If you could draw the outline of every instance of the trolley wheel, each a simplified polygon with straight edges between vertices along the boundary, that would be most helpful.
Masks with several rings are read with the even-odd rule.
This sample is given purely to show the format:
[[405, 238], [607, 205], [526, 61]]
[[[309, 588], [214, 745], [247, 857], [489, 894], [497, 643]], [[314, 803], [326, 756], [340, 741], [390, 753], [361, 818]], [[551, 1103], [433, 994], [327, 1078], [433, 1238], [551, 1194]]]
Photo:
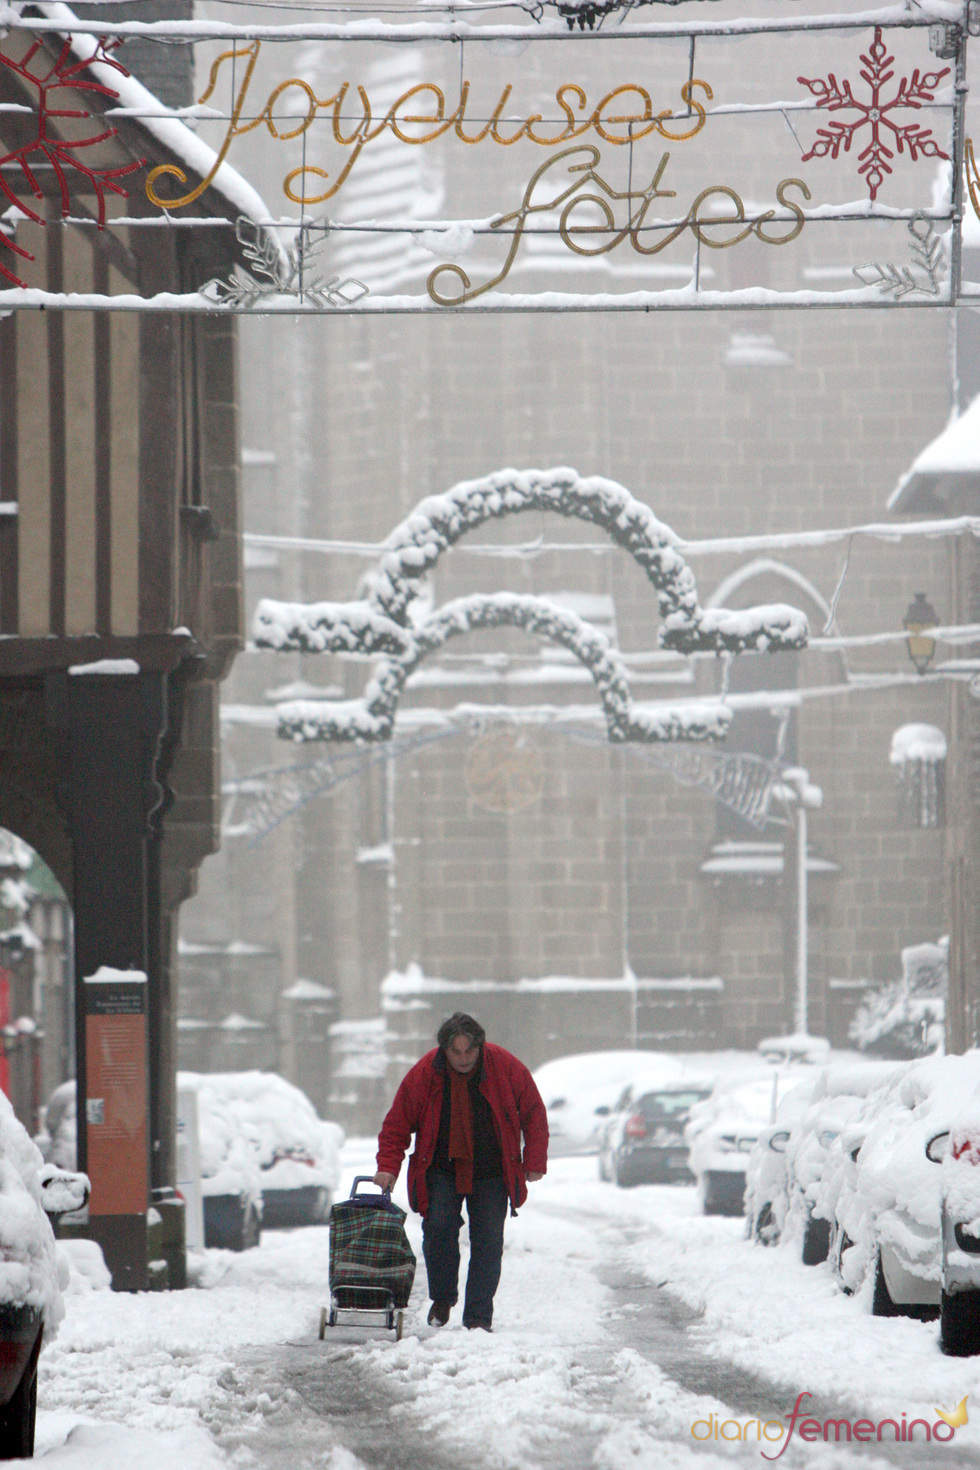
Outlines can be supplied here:
[[338, 1312], [336, 1308], [332, 1307], [329, 1314], [328, 1322], [331, 1327], [335, 1326], [337, 1324], [338, 1316]]
[[323, 1307], [320, 1312], [319, 1325], [319, 1339], [324, 1340], [328, 1317], [327, 1308]]
[[398, 1311], [395, 1326], [395, 1331], [396, 1341], [401, 1341], [403, 1333], [404, 1315], [403, 1311]]

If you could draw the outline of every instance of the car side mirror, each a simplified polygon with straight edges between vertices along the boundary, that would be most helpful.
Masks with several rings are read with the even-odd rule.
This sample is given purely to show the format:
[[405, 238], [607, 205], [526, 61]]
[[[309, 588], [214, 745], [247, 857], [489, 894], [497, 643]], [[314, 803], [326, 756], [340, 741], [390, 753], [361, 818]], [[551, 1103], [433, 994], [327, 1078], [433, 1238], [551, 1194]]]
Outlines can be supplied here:
[[596, 1107], [595, 1112], [596, 1115], [602, 1117], [608, 1117], [612, 1109], [607, 1105], [601, 1105]]
[[949, 1148], [950, 1136], [949, 1129], [932, 1137], [925, 1146], [926, 1157], [932, 1162], [941, 1163], [945, 1157]]
[[90, 1197], [90, 1182], [88, 1176], [82, 1173], [65, 1170], [49, 1163], [42, 1171], [40, 1178], [42, 1207], [49, 1216], [59, 1216], [76, 1212], [84, 1208]]
[[770, 1137], [769, 1144], [770, 1149], [779, 1154], [785, 1153], [789, 1141], [790, 1135], [789, 1131], [783, 1130], [774, 1134]]

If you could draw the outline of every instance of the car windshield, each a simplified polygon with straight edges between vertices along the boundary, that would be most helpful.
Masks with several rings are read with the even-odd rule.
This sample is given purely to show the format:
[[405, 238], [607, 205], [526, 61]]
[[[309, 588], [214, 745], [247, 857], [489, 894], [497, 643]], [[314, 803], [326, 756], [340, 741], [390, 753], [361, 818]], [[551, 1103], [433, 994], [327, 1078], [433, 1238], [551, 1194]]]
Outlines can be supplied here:
[[644, 1095], [638, 1102], [646, 1118], [675, 1118], [687, 1113], [694, 1104], [709, 1094], [702, 1090], [657, 1092]]

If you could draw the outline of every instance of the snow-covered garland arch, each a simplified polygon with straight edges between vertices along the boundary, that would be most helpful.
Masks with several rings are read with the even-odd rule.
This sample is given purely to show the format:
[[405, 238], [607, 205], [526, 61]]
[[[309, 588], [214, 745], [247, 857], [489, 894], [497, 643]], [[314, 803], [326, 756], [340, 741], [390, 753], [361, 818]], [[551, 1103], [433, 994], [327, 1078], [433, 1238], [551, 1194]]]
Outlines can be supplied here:
[[679, 538], [621, 485], [599, 477], [581, 478], [573, 469], [561, 468], [548, 471], [501, 471], [480, 480], [460, 483], [445, 494], [426, 498], [390, 536], [365, 598], [345, 603], [288, 604], [265, 599], [258, 605], [253, 626], [257, 646], [283, 651], [387, 654], [363, 700], [281, 706], [279, 734], [297, 740], [384, 740], [390, 736], [404, 683], [423, 658], [454, 636], [479, 627], [519, 626], [560, 643], [578, 656], [595, 679], [612, 741], [659, 741], [723, 738], [732, 715], [724, 706], [665, 705], [641, 711], [632, 702], [626, 670], [602, 634], [572, 614], [544, 600], [505, 593], [460, 599], [434, 612], [420, 627], [409, 626], [409, 608], [421, 580], [461, 535], [493, 519], [532, 510], [548, 510], [598, 525], [637, 561], [656, 590], [662, 622], [660, 645], [682, 653], [772, 651], [803, 648], [809, 639], [806, 616], [784, 603], [738, 611], [700, 608], [694, 577], [679, 549]]
[[390, 737], [404, 684], [425, 657], [442, 648], [450, 638], [488, 627], [512, 626], [546, 638], [570, 650], [590, 672], [598, 690], [610, 741], [659, 742], [686, 739], [723, 738], [731, 721], [731, 711], [726, 705], [677, 704], [654, 709], [633, 705], [626, 668], [604, 635], [570, 611], [539, 598], [503, 592], [488, 596], [475, 594], [445, 604], [415, 632], [402, 658], [385, 658], [367, 688], [364, 700], [327, 703], [300, 701], [280, 706], [279, 735], [298, 740], [383, 740]]

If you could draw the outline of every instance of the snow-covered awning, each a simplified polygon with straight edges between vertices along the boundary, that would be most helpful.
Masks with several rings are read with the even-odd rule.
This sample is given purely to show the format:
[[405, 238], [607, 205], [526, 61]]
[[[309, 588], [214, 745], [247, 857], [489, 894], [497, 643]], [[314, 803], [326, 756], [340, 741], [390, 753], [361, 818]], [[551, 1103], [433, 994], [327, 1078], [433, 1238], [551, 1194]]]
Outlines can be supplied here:
[[[227, 231], [234, 254], [243, 256], [240, 220], [249, 221], [256, 237], [284, 262], [288, 256], [278, 232], [267, 224], [271, 212], [259, 192], [228, 162], [218, 163], [218, 154], [185, 124], [178, 109], [168, 107], [115, 59], [109, 60], [101, 37], [86, 33], [74, 9], [58, 0], [31, 6], [31, 16], [22, 16], [26, 27], [34, 14], [47, 23], [57, 23], [63, 30], [46, 38], [49, 46], [63, 39], [78, 62], [85, 63], [91, 79], [109, 91], [85, 90], [85, 108], [113, 130], [105, 137], [115, 137], [133, 157], [166, 166], [194, 184], [209, 181], [197, 204], [199, 214], [226, 221], [235, 228]], [[13, 9], [22, 15], [24, 8], [16, 5]]]
[[961, 416], [952, 420], [938, 437], [925, 447], [899, 481], [888, 502], [888, 510], [902, 514], [942, 515], [980, 513], [980, 396], [977, 396]]
[[889, 758], [892, 765], [901, 766], [910, 761], [935, 763], [945, 760], [947, 753], [947, 742], [944, 733], [936, 726], [920, 723], [910, 723], [897, 728], [893, 734]]

